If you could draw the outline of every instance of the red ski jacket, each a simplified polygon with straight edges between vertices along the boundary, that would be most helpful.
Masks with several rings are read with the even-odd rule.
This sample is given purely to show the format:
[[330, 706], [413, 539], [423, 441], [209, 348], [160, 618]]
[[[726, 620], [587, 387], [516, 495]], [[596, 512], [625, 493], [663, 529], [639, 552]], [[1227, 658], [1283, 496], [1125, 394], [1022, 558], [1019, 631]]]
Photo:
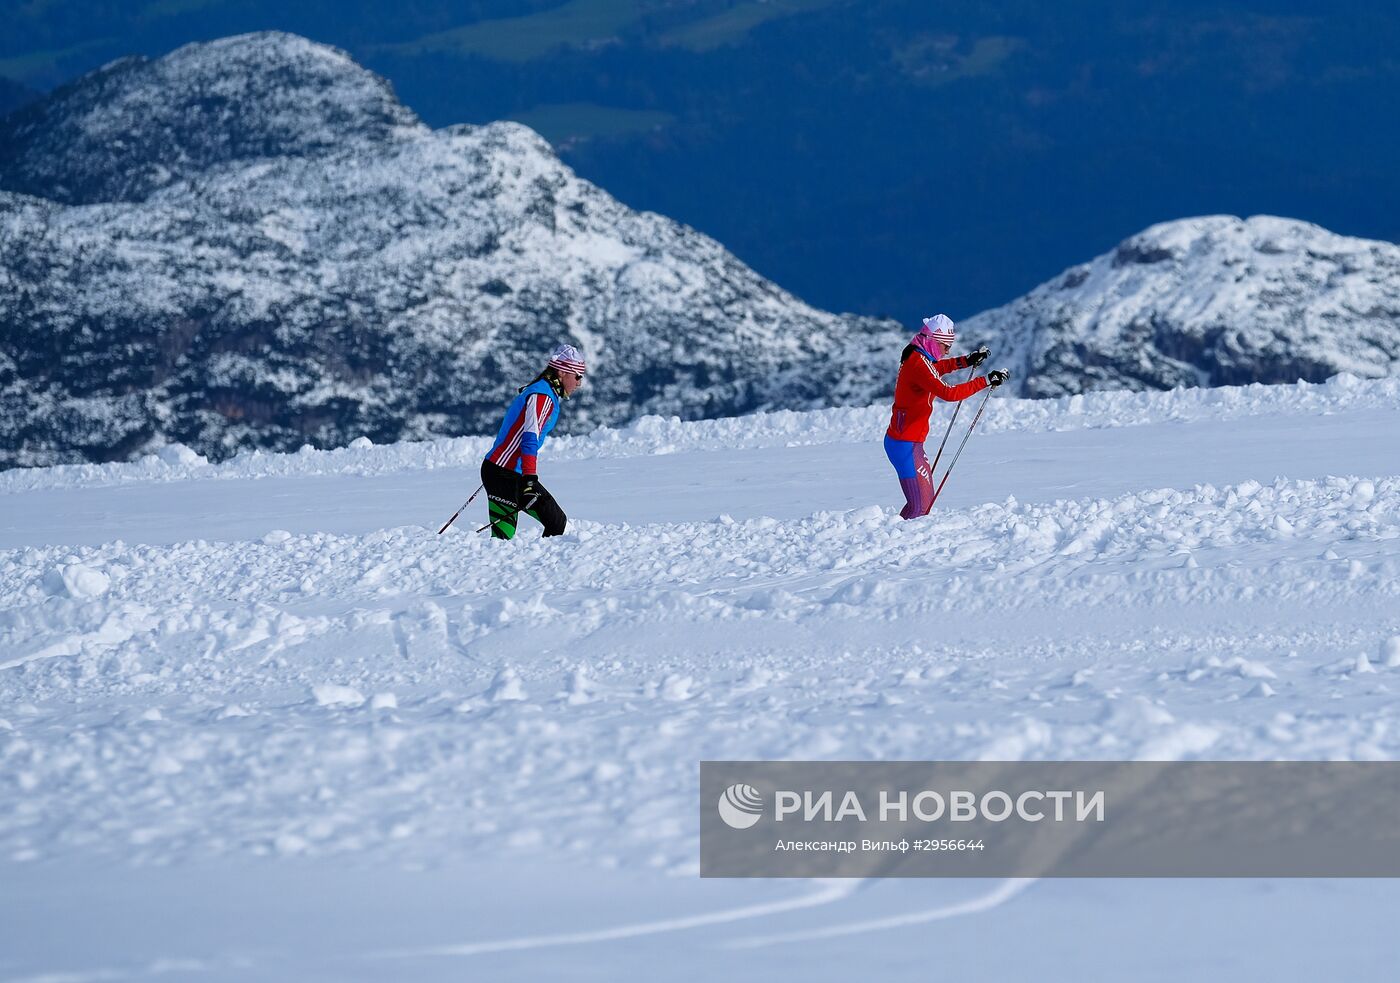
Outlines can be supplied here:
[[940, 373], [953, 371], [967, 367], [965, 356], [948, 357], [934, 362], [921, 352], [915, 351], [904, 362], [898, 374], [891, 420], [887, 435], [895, 439], [913, 442], [922, 442], [928, 437], [929, 419], [935, 398], [951, 401], [963, 400], [986, 388], [988, 384], [983, 376], [959, 384], [950, 386], [942, 381]]

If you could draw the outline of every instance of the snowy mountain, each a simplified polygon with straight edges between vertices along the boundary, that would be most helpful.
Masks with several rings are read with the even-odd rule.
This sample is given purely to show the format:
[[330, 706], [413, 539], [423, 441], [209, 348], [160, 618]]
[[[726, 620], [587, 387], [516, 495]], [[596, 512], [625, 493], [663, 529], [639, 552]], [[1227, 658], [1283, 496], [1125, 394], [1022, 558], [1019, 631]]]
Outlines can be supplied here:
[[386, 83], [336, 51], [294, 36], [267, 32], [185, 47], [158, 61], [124, 60], [92, 74], [5, 121], [0, 187], [0, 207], [0, 466], [122, 459], [172, 440], [219, 458], [239, 449], [343, 444], [362, 434], [378, 441], [490, 431], [509, 396], [535, 374], [553, 343], [577, 342], [590, 360], [590, 380], [562, 418], [563, 431], [625, 421], [647, 412], [700, 418], [774, 407], [868, 403], [888, 389], [902, 332], [886, 321], [830, 315], [810, 307], [750, 270], [716, 242], [659, 215], [635, 212], [573, 174], [534, 132], [513, 123], [430, 131], [395, 101]]
[[1160, 224], [1126, 240], [1113, 251], [1071, 269], [1011, 303], [968, 319], [960, 328], [967, 338], [988, 342], [1011, 359], [1017, 393], [1038, 397], [1105, 389], [1164, 389], [1173, 387], [1320, 381], [1343, 370], [1366, 378], [1392, 374], [1400, 360], [1400, 245], [1340, 236], [1308, 223], [1264, 216], [1243, 219], [1213, 215]]
[[[291, 35], [265, 32], [185, 47], [156, 61], [125, 58], [0, 121], [0, 357], [0, 466], [127, 459], [172, 441], [217, 459], [243, 449], [343, 445], [362, 434], [378, 442], [491, 431], [506, 400], [537, 370], [547, 349], [565, 338], [582, 346], [594, 371], [562, 419], [562, 433], [618, 424], [648, 413], [699, 419], [776, 408], [869, 404], [887, 394], [904, 331], [890, 322], [823, 313], [762, 278], [709, 238], [656, 214], [635, 212], [573, 174], [533, 131], [508, 123], [431, 131], [395, 99], [389, 85], [339, 51]], [[1158, 225], [1006, 306], [964, 321], [963, 338], [993, 343], [1022, 395], [1323, 379], [1339, 371], [1384, 376], [1400, 356], [1400, 246], [1343, 237], [1287, 219], [1209, 217]]]
[[428, 129], [396, 99], [387, 81], [358, 67], [344, 52], [291, 35], [263, 33], [186, 46], [157, 61], [135, 56], [118, 60], [56, 91], [50, 97], [0, 122], [0, 188], [71, 204], [144, 200], [158, 189], [224, 164], [261, 158], [332, 153], [357, 143], [373, 146], [421, 135]]
[[508, 544], [472, 532], [487, 512], [480, 498], [444, 536], [435, 531], [475, 484], [482, 437], [202, 462], [184, 450], [163, 460], [10, 471], [0, 479], [0, 975], [13, 980], [726, 980], [862, 981], [878, 952], [883, 980], [928, 980], [931, 958], [949, 978], [1083, 980], [1216, 981], [1392, 978], [1396, 880], [718, 880], [697, 878], [698, 760], [1394, 760], [1400, 741], [1400, 379], [1013, 400], [995, 393], [931, 517], [899, 521], [900, 489], [879, 445], [879, 406], [684, 423], [654, 418], [549, 445], [548, 482], [572, 518], [566, 535], [545, 541], [532, 521]]

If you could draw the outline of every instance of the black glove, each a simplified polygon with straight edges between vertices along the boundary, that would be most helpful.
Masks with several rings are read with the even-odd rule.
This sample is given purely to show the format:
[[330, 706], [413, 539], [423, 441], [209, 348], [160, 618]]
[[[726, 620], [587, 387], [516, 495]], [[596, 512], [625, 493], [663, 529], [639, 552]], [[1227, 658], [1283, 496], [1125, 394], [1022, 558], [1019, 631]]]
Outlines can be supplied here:
[[988, 358], [990, 353], [988, 347], [984, 345], [979, 348], [969, 353], [965, 356], [967, 367], [977, 367]]
[[989, 372], [986, 377], [990, 388], [995, 388], [1006, 382], [1010, 375], [1009, 370], [1005, 369], [996, 369]]
[[522, 505], [529, 504], [532, 500], [538, 496], [537, 475], [522, 475], [519, 488], [519, 499]]

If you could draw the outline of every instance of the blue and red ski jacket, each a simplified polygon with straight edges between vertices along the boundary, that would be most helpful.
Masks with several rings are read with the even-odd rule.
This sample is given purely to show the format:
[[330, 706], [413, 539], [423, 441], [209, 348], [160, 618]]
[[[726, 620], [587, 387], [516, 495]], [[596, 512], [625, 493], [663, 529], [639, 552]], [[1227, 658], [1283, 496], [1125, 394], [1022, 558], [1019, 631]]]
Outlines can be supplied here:
[[509, 405], [504, 420], [486, 460], [506, 469], [529, 475], [537, 474], [537, 453], [554, 427], [559, 414], [559, 403], [556, 393], [548, 380], [540, 379], [525, 388]]

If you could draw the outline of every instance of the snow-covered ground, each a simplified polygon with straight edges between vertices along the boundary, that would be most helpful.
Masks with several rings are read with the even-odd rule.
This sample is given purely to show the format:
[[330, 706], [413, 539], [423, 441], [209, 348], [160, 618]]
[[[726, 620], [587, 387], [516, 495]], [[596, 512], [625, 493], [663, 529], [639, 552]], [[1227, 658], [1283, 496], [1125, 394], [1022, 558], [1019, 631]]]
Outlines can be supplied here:
[[545, 446], [540, 471], [573, 519], [565, 538], [494, 543], [471, 531], [485, 520], [481, 498], [446, 536], [435, 530], [476, 485], [479, 439], [242, 458], [215, 467], [177, 448], [144, 462], [0, 474], [0, 980], [170, 979], [307, 980], [929, 978], [1390, 978], [1400, 954], [1392, 929], [1400, 888], [1388, 881], [730, 882], [697, 878], [698, 763], [701, 759], [1188, 758], [1394, 758], [1400, 740], [1400, 379], [1365, 384], [1344, 376], [1326, 385], [1091, 396], [1033, 403], [994, 397], [932, 517], [899, 522], [897, 485], [880, 451], [881, 407], [685, 424], [658, 419]]

